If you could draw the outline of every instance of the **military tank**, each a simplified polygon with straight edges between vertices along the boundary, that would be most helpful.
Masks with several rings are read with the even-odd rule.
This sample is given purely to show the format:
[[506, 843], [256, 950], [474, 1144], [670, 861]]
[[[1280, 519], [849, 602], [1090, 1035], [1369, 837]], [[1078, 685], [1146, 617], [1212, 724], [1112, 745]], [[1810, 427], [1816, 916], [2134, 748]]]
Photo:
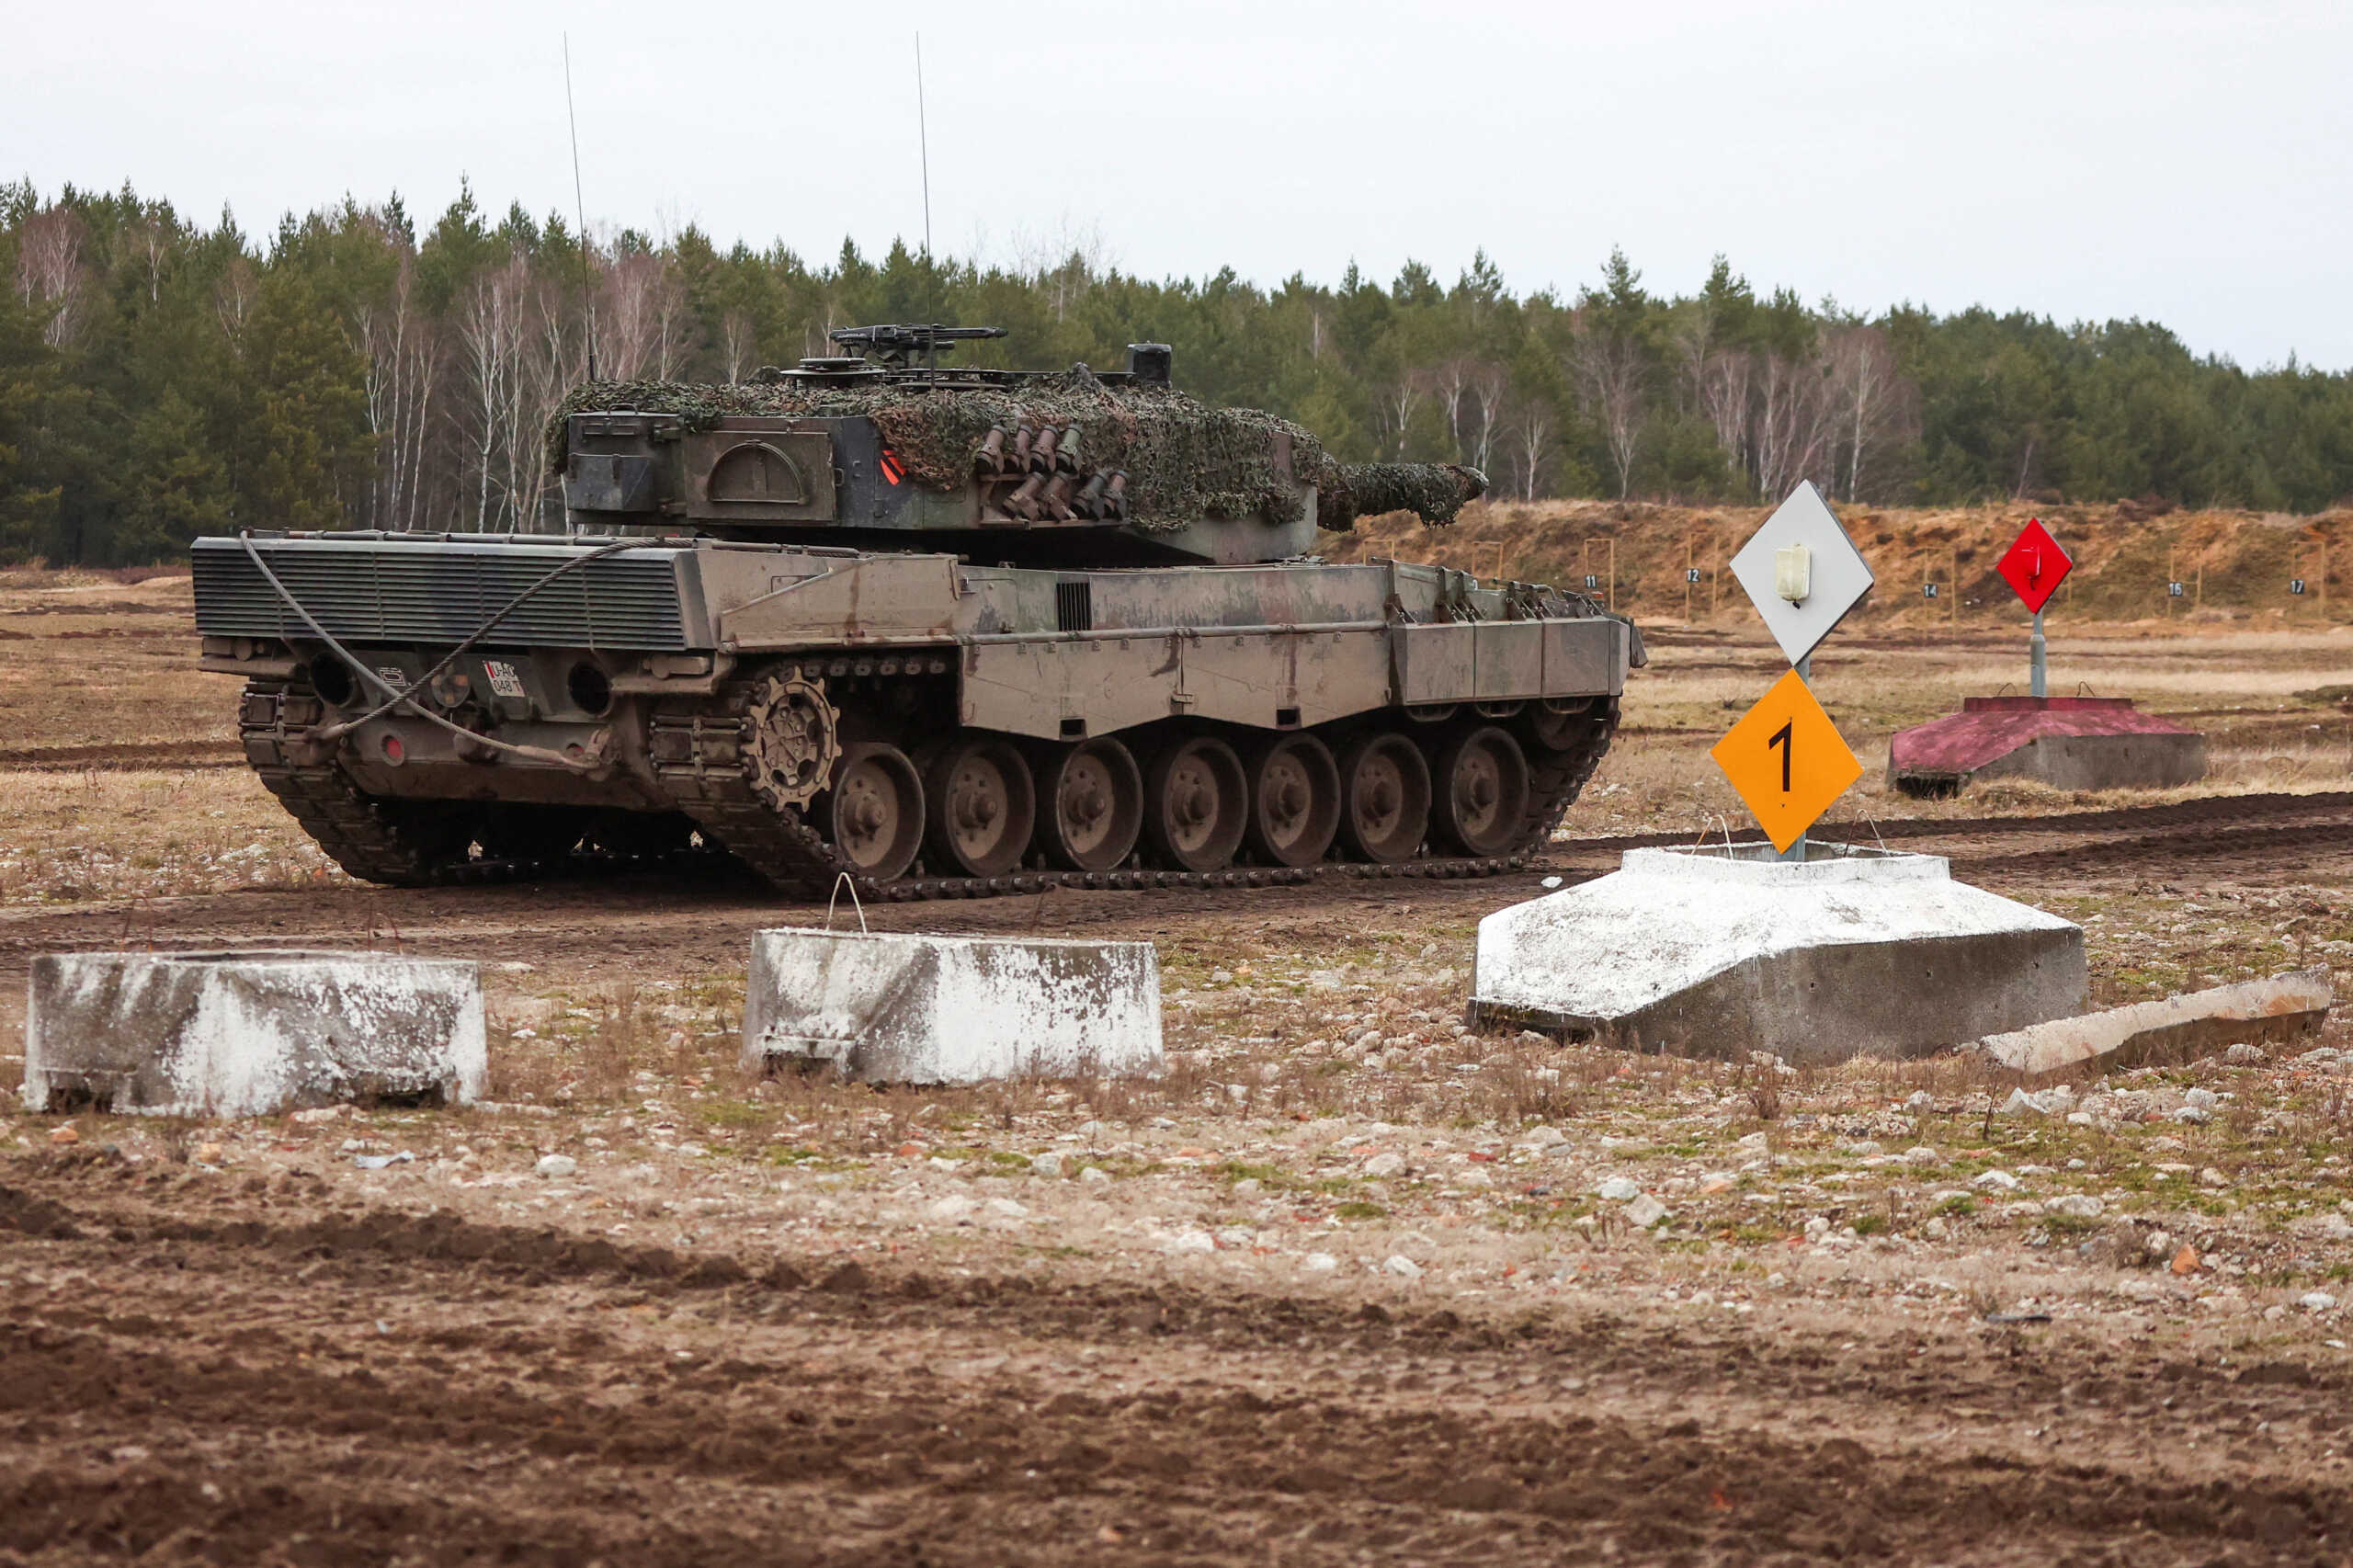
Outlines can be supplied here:
[[548, 430], [566, 514], [562, 533], [254, 532], [197, 540], [192, 552], [203, 668], [245, 678], [239, 730], [256, 772], [331, 857], [359, 879], [397, 885], [521, 876], [723, 849], [790, 893], [938, 898], [1045, 889], [1291, 882], [1321, 874], [1480, 876], [1511, 869], [1543, 844], [1610, 744], [1627, 670], [1644, 662], [1636, 629], [1577, 593], [1392, 561], [1336, 565], [1313, 555], [1317, 532], [1393, 509], [1445, 523], [1485, 482], [1461, 466], [1336, 463], [1308, 430], [1261, 412], [1208, 406], [1173, 389], [1167, 346], [1131, 345], [1124, 369], [1043, 373], [945, 367], [958, 343], [1000, 331], [915, 324], [835, 332], [843, 353], [725, 385], [594, 381], [572, 392]]

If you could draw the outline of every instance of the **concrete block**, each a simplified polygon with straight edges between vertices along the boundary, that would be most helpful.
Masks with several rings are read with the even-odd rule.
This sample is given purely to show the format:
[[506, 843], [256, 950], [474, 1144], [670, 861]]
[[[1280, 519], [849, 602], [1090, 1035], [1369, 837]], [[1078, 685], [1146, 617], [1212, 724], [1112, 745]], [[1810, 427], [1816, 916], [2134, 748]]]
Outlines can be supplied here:
[[1505, 1022], [1623, 1047], [1729, 1058], [1766, 1050], [1792, 1063], [1927, 1054], [1981, 1036], [2082, 1011], [2088, 989], [2081, 929], [2069, 922], [1951, 880], [1943, 858], [1810, 843], [1805, 863], [1779, 862], [1766, 845], [1628, 851], [1618, 872], [1489, 915], [1478, 927], [1472, 1020]]
[[376, 1096], [465, 1103], [480, 1096], [487, 1064], [479, 969], [472, 962], [323, 951], [257, 950], [206, 953], [84, 953], [39, 956], [32, 963], [27, 1021], [26, 1099], [34, 1109], [60, 1109], [84, 1104], [127, 1112], [256, 1117]]
[[1149, 943], [994, 938], [784, 928], [756, 932], [745, 1015], [745, 1061], [751, 1065], [780, 1061], [835, 1063], [847, 1075], [872, 1082], [971, 1083], [1023, 1075], [1151, 1074], [1164, 1062], [1157, 950]]
[[2223, 1050], [2234, 1044], [2281, 1043], [2318, 1030], [2334, 1001], [2330, 971], [2316, 968], [2051, 1021], [1977, 1040], [1971, 1049], [1998, 1065], [2029, 1076], [2046, 1074], [2097, 1059], [2103, 1067], [2131, 1067], [2176, 1062]]
[[2130, 699], [2000, 697], [1965, 699], [1963, 712], [1898, 732], [1892, 739], [1889, 769], [1890, 785], [1914, 796], [1952, 796], [1969, 780], [2026, 777], [2070, 791], [2121, 788], [2170, 788], [2196, 781], [2207, 772], [2205, 736], [2158, 716], [2138, 712]]

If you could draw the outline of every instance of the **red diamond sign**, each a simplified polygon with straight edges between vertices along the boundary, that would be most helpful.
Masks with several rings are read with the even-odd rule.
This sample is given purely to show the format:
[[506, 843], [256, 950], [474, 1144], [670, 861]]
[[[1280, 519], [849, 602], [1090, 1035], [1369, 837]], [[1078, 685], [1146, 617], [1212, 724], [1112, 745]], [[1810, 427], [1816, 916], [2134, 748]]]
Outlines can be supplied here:
[[1997, 561], [1996, 569], [2031, 611], [2040, 613], [2071, 569], [2073, 561], [2038, 519], [2030, 519], [2008, 551]]

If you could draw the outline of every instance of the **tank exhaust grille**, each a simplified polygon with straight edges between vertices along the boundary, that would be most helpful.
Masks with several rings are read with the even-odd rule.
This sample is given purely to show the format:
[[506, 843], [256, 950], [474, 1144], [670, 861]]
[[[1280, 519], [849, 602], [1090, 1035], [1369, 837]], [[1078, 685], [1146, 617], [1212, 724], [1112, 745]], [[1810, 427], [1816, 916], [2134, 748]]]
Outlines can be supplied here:
[[1056, 587], [1057, 630], [1063, 631], [1091, 631], [1094, 628], [1091, 581], [1058, 581]]
[[[467, 636], [512, 598], [580, 548], [417, 537], [409, 542], [347, 537], [256, 540], [264, 558], [290, 593], [338, 639], [368, 642], [451, 644]], [[491, 634], [492, 645], [682, 651], [691, 648], [676, 551], [657, 548], [601, 558], [558, 579], [528, 601]], [[309, 638], [311, 634], [262, 578], [234, 540], [199, 540], [191, 551], [199, 631], [206, 635]]]

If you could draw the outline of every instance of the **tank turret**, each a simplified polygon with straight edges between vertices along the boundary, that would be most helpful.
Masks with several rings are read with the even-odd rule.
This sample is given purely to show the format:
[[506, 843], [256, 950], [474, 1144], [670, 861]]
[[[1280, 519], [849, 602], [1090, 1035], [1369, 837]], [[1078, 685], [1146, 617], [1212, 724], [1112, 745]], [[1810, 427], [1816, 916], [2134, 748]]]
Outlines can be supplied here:
[[852, 355], [810, 359], [728, 385], [602, 381], [574, 390], [549, 429], [549, 461], [563, 479], [568, 523], [579, 530], [653, 529], [763, 541], [951, 550], [979, 558], [1053, 563], [1249, 562], [1286, 560], [1312, 551], [1316, 528], [1347, 529], [1357, 517], [1402, 510], [1444, 523], [1485, 488], [1478, 471], [1450, 464], [1338, 464], [1302, 426], [1256, 410], [1211, 407], [1172, 388], [1166, 345], [1131, 344], [1125, 369], [1097, 372], [1082, 364], [1057, 374], [940, 366], [958, 342], [1003, 335], [1001, 329], [911, 324], [842, 329], [831, 336]]

